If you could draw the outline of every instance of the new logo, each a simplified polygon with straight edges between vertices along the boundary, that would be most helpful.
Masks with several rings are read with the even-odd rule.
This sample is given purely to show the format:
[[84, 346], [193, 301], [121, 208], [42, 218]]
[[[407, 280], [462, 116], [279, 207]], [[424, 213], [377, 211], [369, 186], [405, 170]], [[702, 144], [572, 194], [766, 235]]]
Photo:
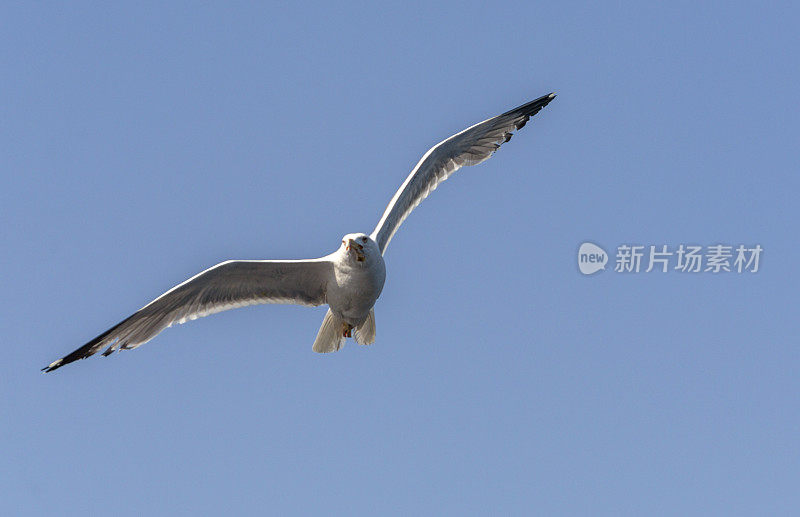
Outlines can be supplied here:
[[580, 272], [586, 275], [590, 275], [605, 269], [605, 266], [608, 261], [608, 254], [600, 247], [590, 242], [586, 242], [580, 245], [578, 253], [578, 265]]

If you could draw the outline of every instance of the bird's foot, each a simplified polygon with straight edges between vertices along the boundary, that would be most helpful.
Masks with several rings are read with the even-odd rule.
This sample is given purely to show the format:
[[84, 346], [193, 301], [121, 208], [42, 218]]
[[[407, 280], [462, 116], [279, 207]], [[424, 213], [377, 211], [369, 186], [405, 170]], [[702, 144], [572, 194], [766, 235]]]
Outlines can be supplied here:
[[342, 336], [348, 338], [352, 337], [352, 328], [353, 328], [350, 324], [346, 323], [343, 323], [342, 330]]

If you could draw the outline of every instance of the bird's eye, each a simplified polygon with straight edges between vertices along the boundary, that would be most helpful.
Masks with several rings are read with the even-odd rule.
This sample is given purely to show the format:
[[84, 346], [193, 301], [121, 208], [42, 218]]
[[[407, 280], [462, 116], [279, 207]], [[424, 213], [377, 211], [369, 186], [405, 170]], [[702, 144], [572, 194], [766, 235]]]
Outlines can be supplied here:
[[368, 238], [366, 237], [362, 237], [361, 239], [365, 244], [368, 240]]

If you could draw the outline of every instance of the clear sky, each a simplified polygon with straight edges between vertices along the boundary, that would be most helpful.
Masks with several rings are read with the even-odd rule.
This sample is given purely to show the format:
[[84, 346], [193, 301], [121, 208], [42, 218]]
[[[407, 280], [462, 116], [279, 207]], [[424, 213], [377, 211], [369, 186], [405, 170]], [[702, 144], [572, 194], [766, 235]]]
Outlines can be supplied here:
[[[2, 361], [0, 372], [0, 514], [9, 515], [517, 514], [796, 514], [800, 505], [800, 394], [797, 308], [800, 37], [797, 3], [730, 3], [476, 2], [322, 3], [312, 5], [154, 2], [40, 3], [0, 7], [0, 196]], [[551, 91], [559, 96], [487, 163], [460, 171], [413, 212], [387, 250], [387, 284], [376, 306], [378, 343], [365, 349], [350, 341], [339, 354], [317, 355], [310, 348], [326, 309], [265, 305], [232, 311], [172, 328], [135, 351], [81, 361], [46, 376], [39, 369], [89, 340], [167, 289], [225, 258], [309, 258], [331, 253], [346, 232], [371, 231], [393, 193], [427, 148], [458, 130]], [[758, 273], [579, 273], [576, 254], [583, 241], [595, 242], [613, 254], [618, 245], [758, 244], [764, 249]]]

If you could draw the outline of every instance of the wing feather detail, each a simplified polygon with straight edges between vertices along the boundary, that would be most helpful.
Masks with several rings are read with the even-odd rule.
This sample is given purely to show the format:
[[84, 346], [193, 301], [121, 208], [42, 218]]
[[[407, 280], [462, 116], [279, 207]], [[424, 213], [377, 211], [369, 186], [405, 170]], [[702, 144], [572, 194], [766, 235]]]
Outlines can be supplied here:
[[497, 116], [470, 127], [450, 137], [431, 148], [421, 159], [392, 198], [372, 235], [383, 253], [402, 223], [408, 216], [438, 185], [463, 166], [477, 165], [489, 159], [502, 144], [510, 140], [513, 132], [524, 127], [528, 120], [555, 98], [555, 94], [551, 93]]
[[170, 326], [231, 309], [256, 304], [295, 304], [313, 306], [325, 303], [328, 279], [332, 276], [333, 264], [327, 259], [290, 261], [226, 261], [206, 270], [173, 288], [143, 307], [132, 315], [71, 353], [45, 367], [43, 371], [48, 372], [79, 359], [87, 358], [106, 346], [104, 357], [120, 349], [133, 349], [145, 343]]

